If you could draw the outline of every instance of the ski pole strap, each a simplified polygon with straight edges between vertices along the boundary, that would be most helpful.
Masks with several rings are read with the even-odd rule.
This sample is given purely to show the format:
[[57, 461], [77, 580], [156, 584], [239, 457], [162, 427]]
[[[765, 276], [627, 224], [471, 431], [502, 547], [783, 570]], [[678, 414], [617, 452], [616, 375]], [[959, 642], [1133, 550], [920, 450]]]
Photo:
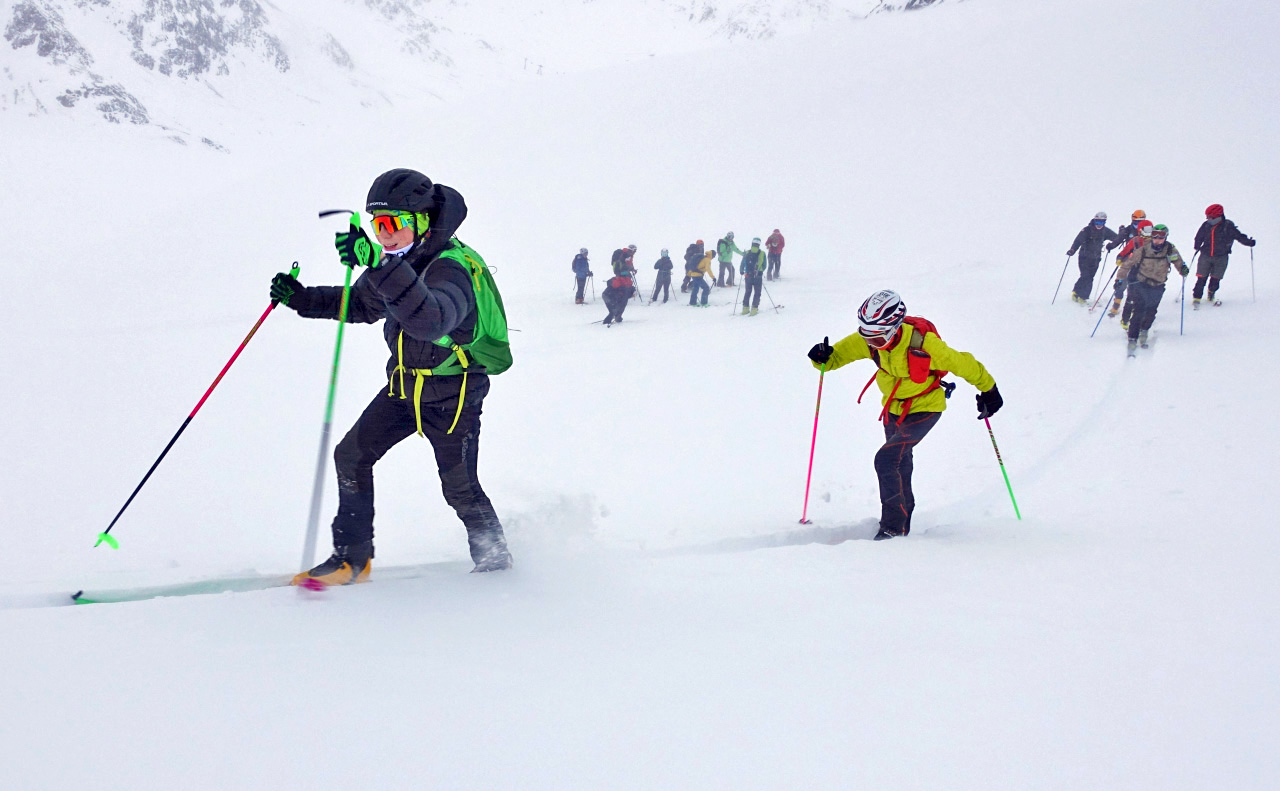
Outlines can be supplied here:
[[389, 378], [389, 396], [395, 396], [395, 378], [398, 373], [400, 380], [400, 400], [407, 398], [403, 375], [407, 371], [415, 375], [415, 384], [413, 396], [416, 428], [417, 435], [425, 437], [422, 427], [421, 408], [421, 394], [426, 376], [455, 375], [458, 369], [462, 370], [462, 381], [454, 418], [446, 434], [452, 434], [459, 420], [464, 403], [470, 364], [463, 349], [456, 344], [451, 345], [457, 360], [450, 359], [433, 369], [407, 369], [403, 363], [403, 330], [397, 340], [397, 364]]

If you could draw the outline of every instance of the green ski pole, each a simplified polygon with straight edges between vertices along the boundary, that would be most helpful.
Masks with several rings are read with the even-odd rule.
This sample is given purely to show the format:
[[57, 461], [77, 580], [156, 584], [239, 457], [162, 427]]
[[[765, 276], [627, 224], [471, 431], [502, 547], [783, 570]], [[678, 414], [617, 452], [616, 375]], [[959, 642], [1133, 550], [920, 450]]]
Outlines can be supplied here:
[[[338, 319], [339, 323], [321, 438], [302, 558], [302, 571], [313, 567], [323, 489], [323, 484], [329, 449], [332, 420], [342, 345], [347, 315], [353, 267], [347, 267]], [[347, 210], [330, 210], [319, 213], [321, 218], [335, 214], [346, 213], [350, 215], [350, 225], [356, 229], [360, 228], [360, 216], [358, 212]]]
[[989, 419], [984, 417], [984, 421], [988, 430], [998, 462], [1000, 467], [1018, 520], [1021, 520], [1021, 515], [1000, 453], [994, 435]]

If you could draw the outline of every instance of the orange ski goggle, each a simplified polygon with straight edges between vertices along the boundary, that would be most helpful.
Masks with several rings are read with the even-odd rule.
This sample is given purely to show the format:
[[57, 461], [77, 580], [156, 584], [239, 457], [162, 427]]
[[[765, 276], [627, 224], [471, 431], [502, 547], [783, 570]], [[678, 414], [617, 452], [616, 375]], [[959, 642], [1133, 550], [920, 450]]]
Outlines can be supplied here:
[[394, 212], [387, 214], [381, 214], [373, 216], [371, 224], [375, 234], [384, 233], [390, 234], [407, 227], [414, 228], [414, 214], [410, 212]]

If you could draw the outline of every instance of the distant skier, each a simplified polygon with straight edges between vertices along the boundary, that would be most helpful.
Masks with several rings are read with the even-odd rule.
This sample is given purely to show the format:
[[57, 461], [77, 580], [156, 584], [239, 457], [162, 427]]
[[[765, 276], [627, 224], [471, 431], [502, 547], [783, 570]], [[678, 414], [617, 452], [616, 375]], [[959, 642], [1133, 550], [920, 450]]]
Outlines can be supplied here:
[[740, 270], [743, 277], [744, 291], [742, 314], [757, 315], [761, 296], [762, 282], [767, 265], [767, 261], [764, 250], [760, 248], [760, 240], [757, 236], [752, 241], [750, 248], [743, 253]]
[[882, 509], [876, 541], [909, 534], [915, 502], [912, 489], [913, 449], [937, 423], [955, 385], [942, 380], [951, 371], [978, 388], [977, 403], [979, 420], [997, 413], [1003, 403], [993, 377], [971, 354], [953, 349], [942, 341], [929, 321], [906, 315], [906, 307], [896, 293], [887, 289], [870, 296], [858, 310], [858, 331], [831, 346], [824, 341], [813, 346], [808, 354], [815, 367], [833, 370], [860, 359], [871, 359], [878, 369], [874, 379], [883, 395], [881, 416], [886, 442], [875, 455], [874, 466], [878, 477]]
[[1136, 247], [1123, 266], [1120, 274], [1127, 276], [1132, 272], [1133, 276], [1129, 289], [1130, 299], [1134, 303], [1132, 319], [1128, 327], [1128, 350], [1131, 357], [1137, 346], [1147, 348], [1149, 331], [1164, 293], [1169, 270], [1174, 268], [1185, 278], [1190, 272], [1175, 246], [1167, 241], [1168, 229], [1164, 224], [1153, 226], [1150, 242]]
[[602, 293], [602, 298], [609, 311], [602, 323], [607, 327], [616, 322], [621, 322], [623, 318], [623, 313], [629, 301], [636, 291], [632, 278], [628, 272], [610, 279], [606, 288]]
[[611, 263], [614, 275], [629, 274], [633, 274], [637, 271], [633, 262], [633, 257], [637, 249], [634, 244], [627, 247], [615, 250], [612, 256]]
[[[1117, 270], [1134, 245], [1130, 243], [1139, 240], [1141, 223], [1151, 224], [1146, 218], [1145, 210], [1138, 209], [1133, 212], [1130, 224], [1121, 227], [1117, 233], [1117, 239], [1106, 246], [1109, 252], [1121, 247], [1121, 252], [1117, 257]], [[1118, 312], [1127, 284], [1123, 279], [1117, 277], [1114, 286], [1113, 306], [1108, 314], [1113, 317]]]
[[[335, 244], [344, 265], [365, 267], [349, 291], [348, 323], [384, 323], [383, 334], [392, 354], [387, 366], [390, 388], [382, 388], [334, 450], [339, 505], [332, 526], [334, 552], [326, 561], [292, 579], [295, 586], [310, 578], [334, 585], [368, 581], [373, 555], [374, 507], [373, 466], [396, 444], [415, 433], [425, 436], [433, 447], [444, 496], [465, 525], [475, 572], [503, 570], [512, 566], [502, 526], [476, 475], [482, 403], [491, 386], [485, 366], [462, 349], [473, 341], [479, 311], [493, 308], [491, 300], [478, 307], [472, 268], [480, 256], [453, 235], [468, 213], [462, 195], [416, 171], [398, 168], [379, 175], [369, 190], [365, 210], [372, 214], [377, 245], [358, 227], [336, 235]], [[271, 296], [306, 318], [338, 319], [344, 290], [341, 286], [305, 287], [291, 275], [280, 272], [271, 282]]]
[[1238, 241], [1251, 249], [1257, 242], [1241, 232], [1233, 222], [1224, 216], [1224, 210], [1222, 204], [1212, 204], [1206, 210], [1206, 219], [1196, 234], [1194, 248], [1199, 254], [1196, 273], [1196, 282], [1193, 289], [1193, 309], [1198, 309], [1205, 290], [1206, 280], [1208, 287], [1208, 300], [1216, 306], [1223, 303], [1215, 298], [1221, 281], [1225, 274], [1233, 242]]
[[[733, 255], [737, 252], [740, 256], [743, 252], [737, 247], [734, 241], [734, 235], [732, 230], [717, 242], [717, 251], [720, 265], [717, 286], [722, 287], [734, 287]], [[726, 272], [728, 276], [727, 286], [725, 280]]]
[[660, 291], [664, 294], [662, 301], [665, 305], [669, 298], [673, 264], [667, 249], [663, 248], [661, 252], [661, 256], [654, 265], [654, 269], [658, 271], [656, 282], [651, 301], [656, 302]]
[[1073, 301], [1079, 304], [1088, 304], [1088, 299], [1092, 289], [1093, 281], [1102, 257], [1102, 246], [1104, 242], [1117, 240], [1117, 233], [1106, 227], [1107, 213], [1101, 210], [1095, 215], [1094, 219], [1078, 233], [1067, 254], [1069, 257], [1079, 251], [1078, 264], [1080, 271], [1080, 276], [1073, 289]]
[[707, 307], [710, 290], [710, 286], [703, 275], [712, 275], [711, 262], [716, 252], [708, 250], [704, 253], [702, 257], [690, 267], [687, 265], [685, 278], [689, 279], [691, 288], [689, 306], [699, 306], [698, 298], [701, 291], [701, 299], [700, 306]]
[[697, 268], [697, 264], [705, 254], [703, 239], [698, 239], [686, 249], [684, 256], [686, 274], [681, 287], [681, 292], [686, 293], [689, 291], [690, 279], [688, 272]]
[[766, 239], [765, 244], [768, 254], [768, 268], [766, 274], [768, 280], [772, 281], [780, 279], [780, 271], [781, 255], [785, 245], [785, 240], [779, 229], [775, 228], [770, 236]]
[[[1122, 296], [1126, 291], [1127, 286], [1136, 276], [1136, 271], [1131, 271], [1125, 269], [1124, 265], [1132, 255], [1134, 250], [1139, 246], [1150, 243], [1153, 224], [1149, 220], [1143, 219], [1137, 223], [1137, 235], [1126, 242], [1117, 256], [1117, 273], [1112, 306], [1108, 315], [1114, 317], [1119, 310]], [[1121, 320], [1121, 327], [1127, 330], [1131, 319], [1135, 302], [1131, 298], [1125, 301], [1123, 314]], [[1120, 271], [1129, 271], [1129, 276], [1121, 276]]]
[[575, 304], [584, 304], [584, 289], [588, 278], [594, 276], [589, 267], [588, 254], [588, 250], [584, 247], [574, 259], [572, 265], [572, 269], [575, 275], [577, 283], [577, 290], [575, 300]]

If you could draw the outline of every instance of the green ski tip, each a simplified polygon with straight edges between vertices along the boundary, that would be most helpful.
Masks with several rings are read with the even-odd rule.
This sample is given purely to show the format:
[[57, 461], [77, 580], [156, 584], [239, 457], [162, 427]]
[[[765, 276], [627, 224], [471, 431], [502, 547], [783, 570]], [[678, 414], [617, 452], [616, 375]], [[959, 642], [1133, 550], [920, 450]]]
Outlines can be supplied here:
[[116, 538], [104, 532], [99, 534], [98, 535], [97, 540], [94, 546], [95, 548], [105, 543], [112, 549], [119, 549], [119, 544]]

